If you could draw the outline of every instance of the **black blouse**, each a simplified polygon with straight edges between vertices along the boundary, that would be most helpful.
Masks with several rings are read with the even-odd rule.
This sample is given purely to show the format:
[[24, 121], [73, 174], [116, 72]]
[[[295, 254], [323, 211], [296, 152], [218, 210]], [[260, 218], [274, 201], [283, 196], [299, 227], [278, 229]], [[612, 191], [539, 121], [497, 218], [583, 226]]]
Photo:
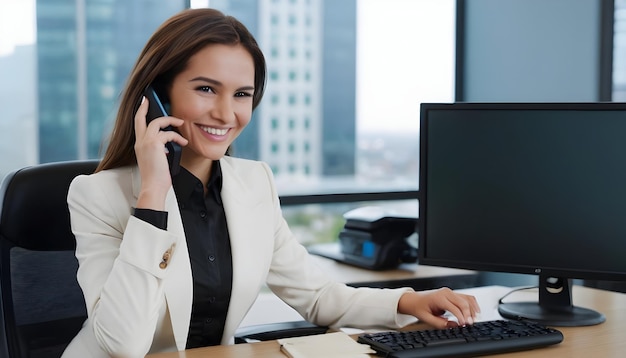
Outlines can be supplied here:
[[[229, 235], [221, 197], [222, 175], [219, 161], [214, 161], [207, 187], [207, 193], [205, 196], [201, 181], [181, 166], [181, 172], [173, 178], [173, 185], [177, 198], [187, 241], [193, 279], [193, 300], [190, 326], [186, 349], [220, 344], [226, 319], [232, 287], [232, 259]], [[164, 220], [156, 218], [154, 214], [167, 216], [166, 212], [150, 212], [136, 210], [134, 215], [156, 226]]]

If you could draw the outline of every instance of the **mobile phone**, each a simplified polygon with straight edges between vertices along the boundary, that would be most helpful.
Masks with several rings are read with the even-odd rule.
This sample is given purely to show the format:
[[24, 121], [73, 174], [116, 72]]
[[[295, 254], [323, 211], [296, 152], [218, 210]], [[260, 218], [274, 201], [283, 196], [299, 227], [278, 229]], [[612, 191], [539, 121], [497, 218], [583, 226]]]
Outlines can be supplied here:
[[[144, 92], [144, 95], [149, 102], [149, 108], [146, 117], [147, 123], [149, 123], [156, 118], [165, 116], [169, 116], [163, 104], [156, 91], [152, 86], [148, 86]], [[167, 158], [168, 160], [170, 173], [172, 177], [178, 174], [180, 170], [180, 163], [182, 148], [178, 143], [171, 141], [165, 144], [168, 151]], [[161, 130], [175, 130], [171, 125]]]

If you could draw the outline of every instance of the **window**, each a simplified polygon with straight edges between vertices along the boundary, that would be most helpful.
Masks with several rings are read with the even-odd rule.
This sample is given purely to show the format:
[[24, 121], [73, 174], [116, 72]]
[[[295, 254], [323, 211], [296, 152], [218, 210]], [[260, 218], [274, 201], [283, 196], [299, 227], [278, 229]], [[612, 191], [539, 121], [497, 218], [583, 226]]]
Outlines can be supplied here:
[[[3, 113], [0, 117], [0, 150], [6, 154], [0, 162], [0, 177], [17, 168], [41, 162], [99, 157], [100, 144], [111, 127], [119, 92], [140, 50], [151, 33], [167, 18], [190, 4], [194, 7], [211, 5], [242, 20], [255, 35], [267, 57], [269, 72], [266, 96], [255, 114], [258, 131], [244, 131], [239, 140], [258, 144], [250, 157], [271, 163], [280, 195], [304, 197], [311, 194], [367, 192], [380, 193], [410, 191], [416, 190], [420, 102], [446, 102], [454, 100], [454, 0], [366, 0], [246, 1], [256, 6], [241, 6], [242, 0], [171, 0], [152, 7], [154, 0], [139, 0], [128, 2], [84, 2], [86, 9], [78, 9], [74, 1], [59, 3], [40, 0], [0, 2], [0, 102]], [[613, 84], [613, 101], [626, 101], [626, 0], [615, 0]], [[337, 213], [345, 212], [349, 206], [336, 204]], [[262, 8], [266, 17], [258, 16]], [[279, 132], [290, 128], [289, 134]]]
[[[280, 196], [294, 196], [318, 193], [415, 190], [417, 186], [415, 163], [396, 163], [400, 161], [416, 161], [419, 102], [427, 100], [451, 101], [453, 92], [454, 0], [368, 0], [246, 1], [256, 6], [241, 6], [242, 1], [228, 0], [167, 1], [154, 8], [152, 0], [139, 0], [131, 2], [85, 2], [85, 9], [76, 8], [75, 3], [61, 5], [40, 0], [13, 1], [8, 9], [0, 2], [0, 24], [10, 24], [10, 33], [0, 32], [0, 104], [6, 109], [0, 119], [0, 148], [9, 154], [0, 163], [0, 174], [27, 165], [42, 162], [100, 157], [100, 144], [112, 126], [119, 92], [144, 43], [161, 22], [189, 4], [194, 7], [211, 5], [240, 19], [255, 35], [266, 55], [269, 70], [266, 96], [255, 114], [256, 130], [243, 133], [238, 140], [258, 144], [249, 157], [266, 161], [273, 170]], [[445, 44], [436, 49], [437, 65], [421, 65], [417, 50], [433, 44]], [[336, 205], [335, 219], [310, 217], [315, 224], [339, 220], [347, 205]], [[389, 163], [383, 158], [390, 158], [396, 168], [413, 168], [406, 171], [388, 171]], [[307, 203], [305, 212], [331, 212]], [[386, 152], [372, 156], [377, 147]]]
[[626, 0], [615, 0], [614, 42], [613, 63], [613, 101], [626, 102]]

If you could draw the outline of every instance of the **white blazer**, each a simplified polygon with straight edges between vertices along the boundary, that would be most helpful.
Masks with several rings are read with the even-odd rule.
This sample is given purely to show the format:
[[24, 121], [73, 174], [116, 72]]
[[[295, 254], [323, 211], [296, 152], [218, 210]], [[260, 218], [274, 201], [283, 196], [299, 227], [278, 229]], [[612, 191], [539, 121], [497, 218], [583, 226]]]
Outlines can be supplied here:
[[[76, 254], [79, 264], [77, 277], [84, 294], [88, 315], [82, 329], [65, 350], [63, 357], [142, 357], [150, 353], [185, 349], [190, 320], [192, 301], [192, 275], [182, 221], [173, 188], [167, 195], [168, 226], [166, 232], [132, 216], [131, 211], [136, 202], [140, 187], [139, 169], [135, 166], [114, 169], [75, 178], [69, 189], [68, 200], [72, 228], [77, 240]], [[416, 320], [412, 317], [396, 313], [399, 296], [410, 289], [384, 289], [354, 288], [332, 281], [309, 259], [306, 249], [295, 239], [282, 216], [271, 170], [265, 163], [229, 157], [221, 159], [223, 177], [222, 197], [232, 249], [233, 277], [231, 298], [221, 344], [232, 344], [234, 332], [254, 302], [264, 283], [279, 297], [296, 310], [307, 320], [321, 325], [362, 327], [373, 326], [398, 328]]]

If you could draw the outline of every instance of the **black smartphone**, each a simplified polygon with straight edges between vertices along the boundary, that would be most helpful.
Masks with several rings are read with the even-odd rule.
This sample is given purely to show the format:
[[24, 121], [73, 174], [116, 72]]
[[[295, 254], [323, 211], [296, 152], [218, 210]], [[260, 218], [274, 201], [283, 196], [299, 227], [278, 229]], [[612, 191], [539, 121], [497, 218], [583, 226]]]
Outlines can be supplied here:
[[[160, 117], [167, 116], [168, 114], [164, 106], [164, 104], [160, 99], [156, 91], [152, 86], [148, 86], [144, 92], [144, 95], [149, 102], [149, 106], [146, 118], [148, 123], [154, 119]], [[167, 157], [171, 176], [177, 175], [180, 169], [180, 163], [182, 148], [178, 143], [171, 141], [165, 144], [168, 151]], [[174, 130], [173, 126], [168, 126], [162, 130]]]

